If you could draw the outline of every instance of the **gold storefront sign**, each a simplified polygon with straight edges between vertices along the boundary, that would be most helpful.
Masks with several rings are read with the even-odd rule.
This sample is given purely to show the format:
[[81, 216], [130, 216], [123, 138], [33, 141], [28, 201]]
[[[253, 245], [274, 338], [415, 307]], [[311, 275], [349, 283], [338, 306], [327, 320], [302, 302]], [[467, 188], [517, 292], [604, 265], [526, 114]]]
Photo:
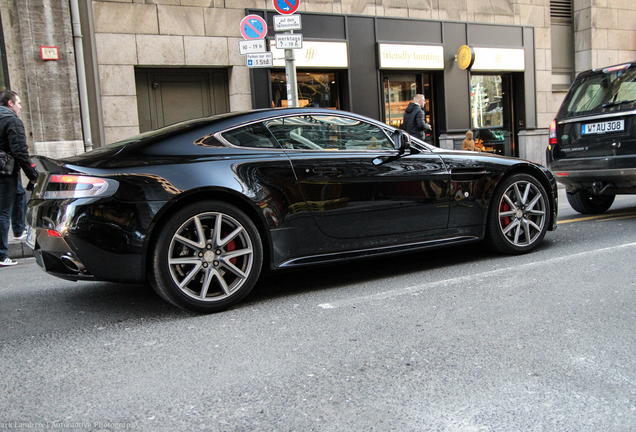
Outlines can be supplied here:
[[[348, 51], [346, 42], [313, 42], [304, 40], [303, 43], [303, 48], [294, 50], [297, 67], [317, 67], [348, 68]], [[275, 41], [270, 41], [270, 50], [273, 54], [274, 58], [274, 67], [285, 67], [285, 51], [281, 49], [277, 49], [275, 45]]]
[[380, 68], [391, 69], [444, 69], [444, 51], [442, 46], [412, 45], [386, 44], [379, 44], [379, 54]]
[[475, 56], [475, 60], [471, 68], [472, 71], [525, 71], [525, 53], [524, 49], [483, 48], [474, 48]]
[[468, 45], [462, 45], [459, 49], [456, 56], [456, 60], [460, 68], [464, 70], [470, 68], [473, 64], [475, 60], [475, 53], [472, 47]]
[[473, 47], [469, 45], [462, 45], [459, 49], [455, 58], [458, 64], [461, 69], [469, 69], [472, 71], [525, 71], [525, 53], [524, 49], [486, 48]]

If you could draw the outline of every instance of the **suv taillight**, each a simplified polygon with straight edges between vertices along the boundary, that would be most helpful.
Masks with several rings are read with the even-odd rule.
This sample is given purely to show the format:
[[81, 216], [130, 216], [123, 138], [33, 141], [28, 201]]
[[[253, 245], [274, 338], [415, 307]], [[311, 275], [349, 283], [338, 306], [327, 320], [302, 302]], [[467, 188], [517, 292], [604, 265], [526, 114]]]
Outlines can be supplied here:
[[556, 120], [553, 120], [550, 125], [549, 130], [549, 144], [552, 145], [556, 145], [557, 143], [556, 130]]

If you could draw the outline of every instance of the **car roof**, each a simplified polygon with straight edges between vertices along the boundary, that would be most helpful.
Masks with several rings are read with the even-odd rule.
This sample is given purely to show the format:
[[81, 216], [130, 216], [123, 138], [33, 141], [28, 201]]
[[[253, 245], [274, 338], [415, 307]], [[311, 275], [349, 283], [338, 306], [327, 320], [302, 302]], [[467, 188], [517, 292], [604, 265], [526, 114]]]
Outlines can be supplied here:
[[108, 145], [107, 147], [120, 146], [139, 142], [159, 140], [174, 135], [212, 125], [218, 131], [245, 123], [256, 121], [274, 116], [280, 116], [302, 114], [316, 114], [328, 116], [341, 115], [355, 118], [373, 123], [390, 129], [390, 126], [376, 120], [354, 113], [346, 111], [323, 108], [303, 108], [274, 108], [258, 109], [247, 111], [239, 111], [214, 115], [209, 117], [188, 120], [171, 125], [155, 130], [142, 133]]
[[578, 75], [582, 77], [591, 75], [599, 73], [605, 73], [622, 68], [631, 68], [636, 67], [636, 60], [629, 62], [625, 62], [613, 65], [606, 66], [601, 68], [595, 68], [584, 71]]

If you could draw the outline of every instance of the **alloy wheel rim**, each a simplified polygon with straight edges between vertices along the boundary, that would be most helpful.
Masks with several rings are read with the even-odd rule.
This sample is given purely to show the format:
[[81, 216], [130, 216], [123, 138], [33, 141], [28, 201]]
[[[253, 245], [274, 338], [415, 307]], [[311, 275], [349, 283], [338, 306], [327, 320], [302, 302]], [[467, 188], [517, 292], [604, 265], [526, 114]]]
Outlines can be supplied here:
[[520, 181], [512, 184], [508, 187], [502, 196], [499, 206], [498, 219], [501, 232], [508, 242], [517, 247], [526, 247], [531, 245], [542, 235], [546, 220], [546, 201], [544, 196], [536, 185], [527, 181]]
[[174, 235], [169, 246], [168, 263], [171, 277], [178, 289], [186, 295], [199, 301], [214, 302], [226, 299], [239, 290], [247, 282], [252, 269], [254, 252], [250, 236], [242, 224], [227, 214], [216, 212], [209, 212], [194, 216], [181, 225]]

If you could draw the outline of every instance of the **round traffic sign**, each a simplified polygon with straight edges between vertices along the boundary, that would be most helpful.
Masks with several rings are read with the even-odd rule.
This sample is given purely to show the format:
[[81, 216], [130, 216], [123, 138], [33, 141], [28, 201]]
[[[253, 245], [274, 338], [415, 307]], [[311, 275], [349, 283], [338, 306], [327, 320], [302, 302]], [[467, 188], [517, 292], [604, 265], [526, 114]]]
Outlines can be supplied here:
[[273, 0], [273, 4], [275, 9], [281, 14], [286, 15], [292, 14], [297, 11], [301, 0]]
[[260, 39], [264, 38], [267, 34], [267, 25], [265, 20], [261, 17], [257, 15], [252, 14], [244, 17], [240, 24], [240, 30], [243, 37], [248, 40], [255, 39]]

